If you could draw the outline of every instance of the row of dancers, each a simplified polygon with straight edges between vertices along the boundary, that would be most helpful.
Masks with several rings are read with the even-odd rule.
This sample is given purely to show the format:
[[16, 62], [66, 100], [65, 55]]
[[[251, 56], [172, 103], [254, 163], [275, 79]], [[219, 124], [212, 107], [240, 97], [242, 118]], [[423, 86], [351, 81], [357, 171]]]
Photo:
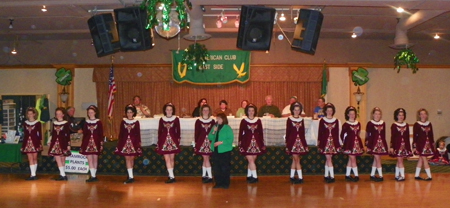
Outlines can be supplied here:
[[[389, 147], [386, 141], [386, 126], [382, 118], [382, 110], [376, 106], [371, 112], [371, 119], [366, 126], [366, 132], [365, 143], [362, 142], [360, 135], [361, 123], [356, 120], [358, 112], [354, 106], [347, 107], [345, 111], [345, 121], [342, 125], [334, 116], [336, 110], [334, 104], [328, 103], [322, 108], [325, 115], [319, 123], [317, 150], [326, 157], [324, 180], [327, 184], [335, 182], [333, 163], [333, 155], [340, 154], [348, 155], [345, 180], [355, 182], [359, 181], [356, 157], [362, 155], [365, 151], [374, 156], [370, 177], [371, 181], [379, 182], [383, 180], [381, 161], [380, 156], [387, 155], [397, 158], [397, 164], [395, 168], [395, 179], [400, 182], [405, 180], [404, 164], [402, 160], [415, 154], [419, 156], [414, 179], [431, 181], [432, 179], [427, 157], [434, 154], [434, 139], [432, 126], [428, 119], [428, 113], [426, 109], [420, 109], [417, 114], [417, 120], [413, 128], [413, 142], [411, 148], [409, 134], [409, 125], [405, 122], [406, 112], [404, 108], [399, 108], [394, 111], [394, 122], [391, 126], [391, 139]], [[257, 107], [250, 103], [245, 109], [246, 118], [242, 119], [239, 129], [238, 150], [248, 160], [247, 183], [258, 183], [257, 168], [255, 162], [258, 156], [266, 152], [264, 141], [262, 122], [257, 116]], [[306, 155], [309, 151], [305, 138], [305, 125], [301, 114], [303, 107], [298, 101], [290, 105], [291, 114], [286, 123], [285, 150], [292, 158], [290, 173], [290, 182], [294, 184], [303, 183], [302, 167], [300, 161], [302, 155]], [[175, 114], [175, 105], [168, 103], [163, 106], [164, 116], [159, 120], [158, 135], [158, 142], [155, 150], [158, 154], [163, 155], [168, 174], [168, 180], [164, 183], [172, 183], [177, 182], [174, 175], [175, 155], [181, 151], [180, 144], [180, 124], [179, 119]], [[125, 110], [125, 116], [120, 125], [120, 131], [117, 146], [114, 153], [125, 157], [128, 176], [124, 183], [128, 184], [134, 182], [133, 170], [135, 158], [142, 155], [141, 139], [139, 121], [135, 119], [137, 109], [132, 105], [126, 105]], [[92, 105], [87, 108], [87, 119], [83, 129], [83, 138], [80, 153], [87, 156], [89, 165], [90, 177], [85, 182], [94, 182], [99, 180], [96, 175], [98, 163], [98, 156], [102, 154], [104, 137], [102, 123], [99, 119], [99, 111], [96, 106]], [[200, 109], [201, 115], [195, 123], [195, 141], [194, 152], [203, 157], [202, 172], [202, 183], [213, 183], [210, 158], [214, 150], [208, 135], [217, 124], [211, 116], [211, 106], [205, 105]], [[70, 135], [69, 124], [65, 118], [65, 108], [56, 108], [55, 117], [51, 131], [51, 138], [48, 142], [49, 150], [48, 154], [54, 157], [61, 174], [54, 180], [63, 181], [68, 180], [64, 170], [65, 157], [70, 155]], [[26, 110], [26, 120], [23, 125], [25, 130], [24, 139], [21, 151], [28, 156], [31, 174], [26, 180], [36, 180], [37, 155], [42, 149], [41, 141], [42, 137], [40, 122], [36, 120], [37, 111], [31, 107]], [[420, 174], [422, 167], [426, 170], [427, 178], [421, 178]]]

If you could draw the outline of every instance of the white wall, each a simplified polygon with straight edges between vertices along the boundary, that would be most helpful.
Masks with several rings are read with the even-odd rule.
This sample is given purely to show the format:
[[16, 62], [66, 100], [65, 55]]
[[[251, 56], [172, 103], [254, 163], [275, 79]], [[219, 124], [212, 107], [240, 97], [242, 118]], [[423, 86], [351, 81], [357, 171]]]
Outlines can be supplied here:
[[[45, 94], [49, 94], [49, 104], [51, 117], [53, 117], [53, 113], [56, 107], [58, 93], [57, 92], [57, 86], [55, 74], [56, 70], [55, 68], [49, 69], [0, 69], [0, 95], [26, 95]], [[97, 103], [96, 96], [96, 91], [95, 84], [92, 80], [93, 68], [90, 69], [75, 69], [75, 73], [74, 82], [75, 86], [74, 95], [74, 106], [77, 110], [75, 116], [80, 117], [86, 117], [86, 111], [82, 107], [82, 103]]]

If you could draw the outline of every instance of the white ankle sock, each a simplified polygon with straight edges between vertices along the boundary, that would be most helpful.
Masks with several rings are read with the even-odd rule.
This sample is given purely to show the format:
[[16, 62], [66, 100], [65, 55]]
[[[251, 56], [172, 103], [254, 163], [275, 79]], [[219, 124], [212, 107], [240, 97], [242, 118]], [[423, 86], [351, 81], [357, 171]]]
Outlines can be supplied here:
[[248, 169], [247, 176], [247, 177], [251, 177], [252, 175], [252, 173], [250, 169]]
[[93, 168], [91, 169], [90, 170], [91, 177], [95, 178], [96, 176], [96, 169]]
[[430, 168], [426, 169], [425, 168], [426, 175], [427, 173], [428, 178], [432, 178]]
[[399, 168], [400, 172], [400, 174], [404, 179], [405, 177], [405, 171], [404, 173], [405, 168]]
[[379, 177], [383, 177], [382, 170], [382, 168], [377, 168], [377, 171], [379, 175]]
[[128, 174], [129, 178], [134, 178], [133, 173], [133, 169], [131, 168], [129, 169], [127, 169]]
[[356, 177], [360, 176], [358, 174], [358, 168], [357, 167], [353, 167], [352, 170], [354, 174], [355, 178]]
[[206, 172], [208, 177], [210, 178], [214, 177], [212, 175], [212, 172], [211, 167], [206, 167]]
[[37, 164], [33, 165], [30, 165], [30, 168], [31, 176], [36, 176], [36, 174]]
[[290, 169], [290, 178], [294, 178], [295, 176], [295, 174], [296, 170], [294, 169]]
[[370, 176], [374, 176], [377, 168], [373, 166], [372, 167]]
[[331, 179], [332, 178], [334, 178], [334, 167], [328, 167]]
[[398, 177], [400, 173], [400, 171], [398, 167], [396, 165], [395, 170], [395, 177]]
[[253, 170], [251, 171], [253, 178], [258, 178], [257, 175], [257, 170]]
[[328, 177], [329, 175], [329, 168], [326, 164], [325, 167], [325, 172], [324, 177]]
[[60, 172], [61, 177], [62, 176], [66, 176], [64, 167], [58, 167], [58, 168]]
[[202, 166], [202, 177], [206, 177], [206, 167]]
[[175, 178], [174, 174], [174, 170], [172, 167], [171, 169], [167, 169], [169, 174], [170, 179], [171, 178]]
[[297, 172], [299, 180], [300, 179], [304, 178], [302, 176], [302, 169], [298, 169]]
[[346, 176], [350, 176], [352, 168], [348, 166], [346, 168]]
[[416, 167], [415, 177], [419, 177], [420, 176], [421, 168]]

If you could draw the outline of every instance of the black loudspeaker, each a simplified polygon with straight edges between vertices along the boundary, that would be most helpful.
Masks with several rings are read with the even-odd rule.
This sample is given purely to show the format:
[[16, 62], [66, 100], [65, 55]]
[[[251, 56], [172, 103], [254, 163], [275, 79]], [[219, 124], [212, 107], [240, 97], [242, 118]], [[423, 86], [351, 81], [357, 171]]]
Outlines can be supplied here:
[[118, 52], [120, 49], [120, 45], [119, 41], [118, 34], [112, 14], [100, 14], [92, 17], [88, 20], [88, 24], [89, 28], [93, 41], [94, 46], [98, 57], [104, 56]]
[[294, 34], [294, 39], [291, 46], [291, 49], [302, 52], [314, 55], [315, 54], [318, 41], [323, 20], [323, 14], [319, 11], [313, 10], [301, 9], [299, 10], [298, 19]]
[[270, 50], [270, 47], [273, 29], [275, 14], [276, 10], [274, 8], [270, 8], [259, 6], [242, 6], [241, 10], [240, 21], [237, 40], [237, 48], [245, 50], [264, 50], [262, 51]]
[[128, 8], [115, 9], [114, 12], [116, 20], [120, 41], [120, 45], [121, 51], [140, 51], [147, 50], [153, 48], [153, 34], [151, 29], [146, 29], [147, 21], [147, 14], [146, 10], [139, 7], [126, 7]]

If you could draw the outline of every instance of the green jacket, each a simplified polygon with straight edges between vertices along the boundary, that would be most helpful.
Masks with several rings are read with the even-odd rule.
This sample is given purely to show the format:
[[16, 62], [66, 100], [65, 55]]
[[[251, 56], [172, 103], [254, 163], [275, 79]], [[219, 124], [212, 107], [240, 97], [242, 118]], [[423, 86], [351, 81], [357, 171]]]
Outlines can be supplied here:
[[[230, 126], [228, 125], [224, 125], [220, 131], [218, 137], [219, 135], [218, 141], [222, 141], [223, 143], [218, 146], [218, 153], [224, 153], [232, 150], [233, 148], [232, 144], [234, 140], [234, 135], [232, 130]], [[211, 142], [211, 150], [215, 151], [214, 150], [214, 145], [216, 137], [216, 135], [214, 132], [214, 126], [211, 130], [208, 136], [208, 138]]]

